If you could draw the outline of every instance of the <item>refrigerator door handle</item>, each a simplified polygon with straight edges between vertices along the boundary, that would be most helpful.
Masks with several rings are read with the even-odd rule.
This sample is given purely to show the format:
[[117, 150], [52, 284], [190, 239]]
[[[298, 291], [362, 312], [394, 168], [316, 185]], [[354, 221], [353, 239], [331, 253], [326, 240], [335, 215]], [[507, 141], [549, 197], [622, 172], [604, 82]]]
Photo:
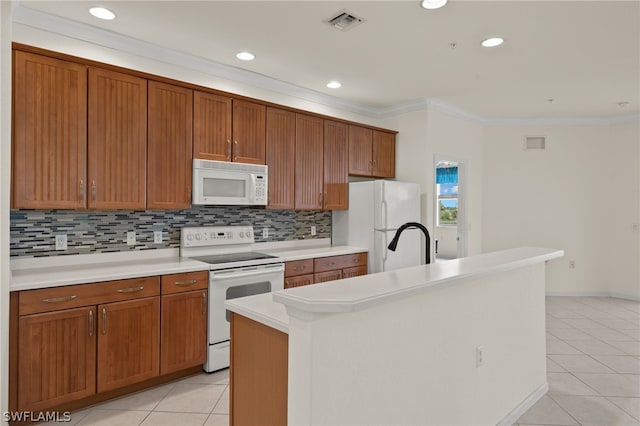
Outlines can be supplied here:
[[[389, 227], [387, 223], [388, 211], [388, 206], [386, 200], [383, 199], [381, 202], [383, 208], [382, 211], [383, 215], [383, 219], [381, 225], [381, 229], [388, 229]], [[385, 237], [385, 248], [386, 246], [386, 235]], [[386, 260], [386, 255], [385, 258]]]
[[387, 240], [387, 236], [385, 231], [384, 234], [384, 244], [382, 248], [382, 260], [383, 266], [382, 271], [384, 271], [384, 263], [386, 262], [387, 258], [387, 245], [388, 247]]

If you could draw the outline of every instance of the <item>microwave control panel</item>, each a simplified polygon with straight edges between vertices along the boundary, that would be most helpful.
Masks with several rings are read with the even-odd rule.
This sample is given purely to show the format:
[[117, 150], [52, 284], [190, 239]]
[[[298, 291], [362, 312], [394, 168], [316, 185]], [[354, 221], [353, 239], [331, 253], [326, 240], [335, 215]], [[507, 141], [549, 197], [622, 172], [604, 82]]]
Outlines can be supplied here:
[[255, 184], [255, 203], [262, 203], [267, 204], [267, 179], [265, 175], [256, 175]]

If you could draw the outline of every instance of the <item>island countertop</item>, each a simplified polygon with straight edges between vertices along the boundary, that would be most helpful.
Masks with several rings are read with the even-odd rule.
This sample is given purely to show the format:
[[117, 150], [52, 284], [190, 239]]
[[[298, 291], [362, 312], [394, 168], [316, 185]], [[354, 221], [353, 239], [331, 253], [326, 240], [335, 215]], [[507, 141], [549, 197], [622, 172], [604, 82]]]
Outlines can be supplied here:
[[284, 312], [296, 311], [309, 314], [349, 312], [365, 309], [372, 306], [421, 293], [437, 286], [454, 284], [458, 280], [511, 270], [558, 258], [565, 254], [562, 250], [532, 247], [521, 247], [425, 265], [299, 287], [274, 292], [270, 294], [272, 300], [268, 300], [268, 295], [252, 296], [227, 302], [228, 309], [267, 325], [286, 332], [287, 317]]

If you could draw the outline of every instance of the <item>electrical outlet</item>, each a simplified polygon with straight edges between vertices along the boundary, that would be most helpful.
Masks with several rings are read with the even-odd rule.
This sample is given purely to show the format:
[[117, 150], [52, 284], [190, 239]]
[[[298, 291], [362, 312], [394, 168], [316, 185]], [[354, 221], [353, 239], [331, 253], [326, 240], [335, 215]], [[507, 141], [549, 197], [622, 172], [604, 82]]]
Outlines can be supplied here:
[[67, 248], [67, 234], [57, 234], [59, 235], [55, 235], [55, 250], [66, 250]]
[[161, 230], [157, 230], [155, 231], [154, 232], [154, 244], [161, 244], [163, 241], [163, 233]]
[[137, 244], [136, 243], [136, 232], [134, 231], [128, 231], [127, 234], [126, 244], [129, 246]]
[[476, 349], [476, 368], [477, 368], [483, 365], [484, 359], [484, 350], [483, 346], [477, 346]]
[[569, 263], [569, 268], [571, 269], [575, 269], [575, 262], [574, 260], [570, 260]]
[[316, 227], [317, 226], [313, 225], [311, 227], [311, 236], [315, 236], [316, 234]]
[[262, 230], [262, 237], [263, 239], [267, 239], [269, 236], [269, 228], [267, 227], [263, 227]]

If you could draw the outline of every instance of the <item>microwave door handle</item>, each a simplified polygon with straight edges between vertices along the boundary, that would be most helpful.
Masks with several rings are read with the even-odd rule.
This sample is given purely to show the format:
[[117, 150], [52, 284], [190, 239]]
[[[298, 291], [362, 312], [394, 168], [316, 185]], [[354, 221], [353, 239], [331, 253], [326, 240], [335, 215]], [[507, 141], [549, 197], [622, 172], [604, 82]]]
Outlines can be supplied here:
[[256, 181], [256, 176], [255, 174], [251, 174], [250, 176], [251, 180], [251, 186], [250, 184], [251, 190], [250, 198], [252, 202], [255, 202], [255, 190], [257, 182]]

